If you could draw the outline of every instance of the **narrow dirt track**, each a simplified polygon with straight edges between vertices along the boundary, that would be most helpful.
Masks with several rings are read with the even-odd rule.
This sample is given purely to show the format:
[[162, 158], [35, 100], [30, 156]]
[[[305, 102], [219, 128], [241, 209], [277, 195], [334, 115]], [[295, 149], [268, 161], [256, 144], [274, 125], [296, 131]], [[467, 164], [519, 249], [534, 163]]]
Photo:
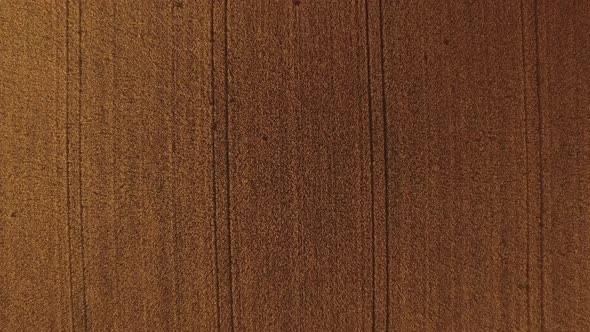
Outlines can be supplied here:
[[590, 3], [581, 1], [438, 1], [334, 0], [210, 1], [200, 0], [146, 1], [0, 0], [0, 331], [590, 331], [590, 168]]

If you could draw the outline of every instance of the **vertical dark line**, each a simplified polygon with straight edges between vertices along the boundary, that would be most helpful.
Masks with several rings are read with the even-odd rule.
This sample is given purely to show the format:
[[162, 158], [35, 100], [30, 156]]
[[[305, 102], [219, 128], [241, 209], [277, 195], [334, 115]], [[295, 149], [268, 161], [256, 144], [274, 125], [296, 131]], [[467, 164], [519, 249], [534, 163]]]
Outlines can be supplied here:
[[229, 96], [228, 49], [228, 25], [227, 21], [228, 11], [228, 0], [224, 0], [224, 63], [225, 61], [224, 69], [225, 121], [226, 165], [226, 196], [227, 208], [226, 212], [228, 236], [229, 271], [230, 305], [231, 326], [229, 330], [234, 331], [234, 319], [233, 296], [233, 279], [232, 240], [230, 210], [230, 159], [229, 124]]
[[369, 12], [368, 0], [365, 0], [364, 4], [365, 10], [365, 27], [366, 49], [367, 73], [367, 82], [368, 102], [369, 132], [370, 138], [369, 142], [370, 148], [370, 168], [371, 212], [370, 210], [371, 226], [372, 252], [372, 310], [371, 314], [372, 320], [372, 332], [376, 330], [376, 312], [375, 305], [376, 307], [375, 264], [375, 249], [376, 245], [375, 236], [375, 218], [374, 213], [375, 207], [374, 200], [374, 160], [373, 121], [372, 93], [370, 48], [369, 27]]
[[[174, 200], [171, 207], [172, 224], [173, 238], [174, 257], [175, 285], [175, 307], [176, 325], [178, 330], [182, 331], [182, 318], [180, 314], [181, 302], [180, 298], [181, 294], [180, 289], [180, 275], [179, 260], [178, 256], [180, 256], [178, 222], [176, 214], [177, 208], [176, 200]], [[177, 35], [175, 15], [176, 0], [172, 0], [171, 5], [172, 44], [172, 91], [176, 91], [178, 55], [177, 54]], [[176, 179], [175, 174], [177, 173], [175, 160], [176, 148], [176, 138], [175, 131], [171, 130], [171, 158], [169, 167], [172, 171], [171, 177], [174, 183]], [[176, 122], [177, 115], [176, 113], [177, 101], [176, 94], [174, 94], [171, 110], [171, 121], [172, 127]]]
[[211, 54], [211, 135], [212, 170], [212, 210], [214, 238], [215, 273], [216, 275], [216, 299], [217, 321], [217, 330], [221, 332], [221, 323], [219, 279], [219, 265], [218, 242], [217, 208], [217, 196], [216, 173], [216, 149], [215, 145], [216, 115], [216, 105], [215, 101], [216, 97], [215, 92], [215, 62], [214, 23], [214, 0], [211, 0], [210, 5], [210, 32]]
[[383, 9], [382, 4], [382, 0], [379, 0], [380, 37], [381, 77], [381, 84], [383, 119], [384, 155], [384, 166], [385, 188], [385, 210], [386, 242], [386, 331], [389, 331], [390, 321], [390, 244], [389, 238], [390, 234], [389, 217], [389, 173], [388, 168], [389, 164], [388, 147], [388, 130], [387, 109], [385, 89], [384, 55]]
[[528, 141], [529, 137], [528, 130], [528, 119], [527, 96], [526, 64], [525, 55], [526, 55], [525, 46], [524, 15], [523, 0], [520, 0], [521, 39], [522, 66], [523, 80], [523, 99], [524, 121], [525, 147], [526, 194], [526, 225], [527, 229], [526, 236], [526, 248], [527, 252], [526, 261], [527, 295], [527, 331], [530, 331], [530, 323], [531, 319], [530, 306], [530, 229], [530, 211], [529, 192], [530, 188], [529, 181], [529, 154]]
[[[295, 110], [299, 108], [301, 104], [302, 95], [299, 83], [301, 79], [300, 65], [300, 61], [303, 57], [301, 55], [301, 21], [302, 9], [296, 5], [293, 9], [293, 32], [294, 36], [293, 41], [293, 62], [294, 80], [293, 85], [295, 100], [293, 108]], [[304, 306], [306, 290], [305, 285], [302, 281], [304, 278], [302, 268], [300, 268], [306, 264], [305, 258], [304, 221], [300, 219], [296, 221], [296, 238], [297, 250], [296, 255], [297, 261], [296, 265], [297, 269], [296, 279], [297, 285], [297, 310], [300, 311]], [[304, 327], [305, 325], [305, 316], [300, 313], [296, 316], [299, 326]], [[296, 128], [300, 130], [300, 120], [296, 115], [295, 122]]]
[[85, 250], [84, 232], [82, 190], [82, 127], [81, 123], [82, 117], [82, 41], [82, 0], [79, 3], [78, 28], [78, 72], [79, 76], [78, 97], [78, 141], [79, 149], [78, 162], [79, 170], [78, 174], [79, 178], [79, 193], [78, 191], [80, 208], [80, 229], [82, 272], [82, 278], [83, 308], [84, 306], [83, 315], [83, 321], [84, 331], [87, 331], [87, 306], [86, 283], [86, 270], [84, 248]]
[[74, 322], [73, 313], [74, 309], [73, 290], [73, 280], [71, 230], [71, 211], [70, 188], [70, 171], [69, 162], [70, 152], [69, 129], [70, 95], [69, 91], [70, 83], [70, 63], [69, 59], [70, 53], [70, 34], [69, 23], [70, 19], [69, 4], [70, 0], [66, 0], [66, 5], [66, 81], [66, 94], [65, 131], [65, 141], [66, 147], [65, 151], [66, 159], [66, 198], [67, 220], [68, 252], [69, 275], [70, 295], [70, 317], [71, 331], [74, 331]]
[[545, 257], [544, 242], [544, 172], [543, 149], [543, 132], [544, 122], [542, 109], [541, 96], [540, 47], [538, 8], [538, 0], [535, 0], [534, 4], [535, 20], [536, 53], [536, 84], [537, 106], [539, 117], [538, 124], [539, 146], [539, 167], [540, 203], [539, 201], [540, 209], [540, 272], [541, 276], [540, 285], [540, 297], [541, 319], [541, 331], [545, 331], [545, 319], [544, 296], [544, 261]]

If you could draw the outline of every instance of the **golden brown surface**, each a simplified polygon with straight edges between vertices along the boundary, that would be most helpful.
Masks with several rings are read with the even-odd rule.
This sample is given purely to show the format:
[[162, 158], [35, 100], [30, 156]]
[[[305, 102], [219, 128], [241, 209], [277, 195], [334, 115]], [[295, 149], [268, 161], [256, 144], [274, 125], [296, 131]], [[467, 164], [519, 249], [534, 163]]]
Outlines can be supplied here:
[[590, 331], [590, 3], [579, 1], [386, 1], [328, 0], [218, 1], [194, 0], [146, 1], [0, 0], [0, 331]]

